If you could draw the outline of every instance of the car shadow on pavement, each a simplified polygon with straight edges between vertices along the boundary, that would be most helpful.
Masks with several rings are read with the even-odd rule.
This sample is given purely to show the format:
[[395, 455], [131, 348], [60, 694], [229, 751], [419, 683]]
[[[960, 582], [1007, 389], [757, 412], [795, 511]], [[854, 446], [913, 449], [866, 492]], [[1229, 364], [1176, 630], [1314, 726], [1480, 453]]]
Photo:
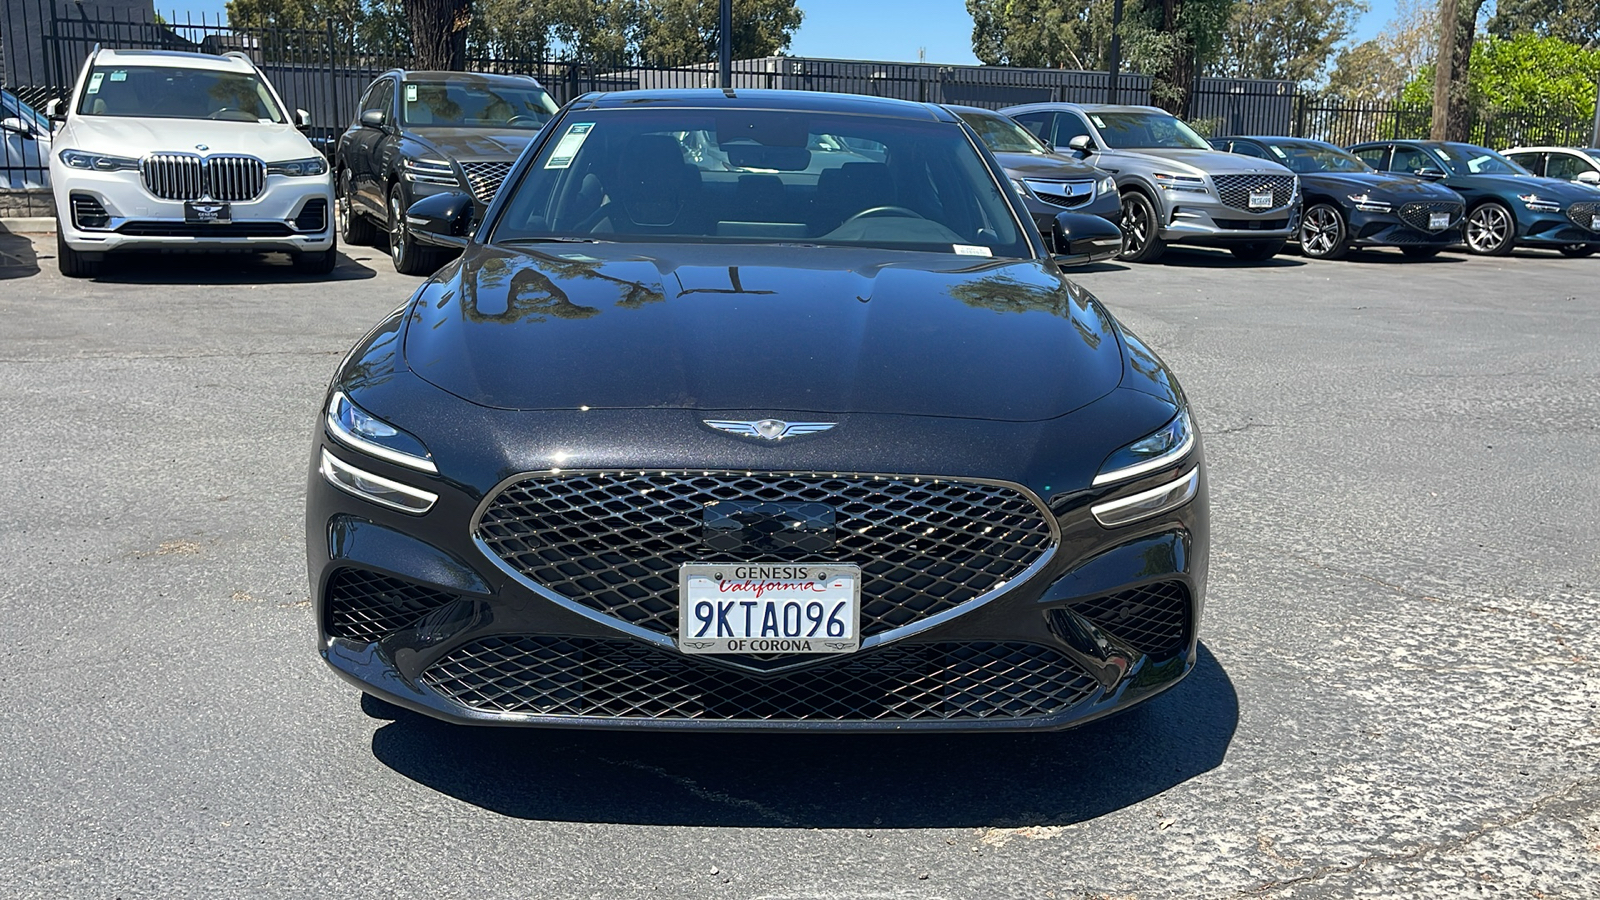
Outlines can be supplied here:
[[0, 227], [0, 280], [30, 277], [39, 273], [38, 259], [32, 243], [26, 235], [14, 235]]
[[377, 275], [376, 271], [341, 252], [335, 269], [327, 275], [302, 273], [295, 270], [286, 254], [183, 254], [129, 253], [109, 255], [94, 282], [118, 284], [213, 284], [217, 285], [306, 283], [371, 279]]
[[1409, 257], [1397, 249], [1381, 248], [1363, 248], [1350, 251], [1344, 260], [1364, 264], [1403, 264], [1409, 266], [1418, 266], [1444, 264], [1458, 264], [1468, 261], [1464, 255], [1449, 255], [1443, 253], [1430, 257]]
[[1292, 256], [1287, 248], [1272, 258], [1260, 261], [1248, 261], [1239, 259], [1225, 249], [1174, 246], [1169, 248], [1158, 263], [1170, 268], [1247, 268], [1254, 269], [1299, 267], [1307, 264], [1305, 260]]
[[375, 718], [391, 719], [371, 739], [374, 756], [393, 770], [440, 793], [509, 817], [567, 822], [734, 827], [855, 828], [1052, 827], [1089, 820], [1154, 796], [1220, 765], [1238, 725], [1238, 700], [1231, 681], [1213, 654], [1202, 644], [1195, 669], [1181, 684], [1132, 710], [1064, 732], [1032, 734], [662, 734], [455, 726], [365, 698], [362, 706]]

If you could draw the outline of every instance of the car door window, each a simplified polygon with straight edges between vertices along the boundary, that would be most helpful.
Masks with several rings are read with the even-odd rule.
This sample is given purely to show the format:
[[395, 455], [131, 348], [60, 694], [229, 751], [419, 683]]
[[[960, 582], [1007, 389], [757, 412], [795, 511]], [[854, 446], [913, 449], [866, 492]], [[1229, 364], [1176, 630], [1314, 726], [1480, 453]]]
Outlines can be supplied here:
[[1247, 142], [1233, 142], [1231, 152], [1262, 159], [1268, 159], [1267, 155], [1262, 149], [1255, 145]]
[[375, 95], [380, 85], [383, 84], [383, 79], [372, 83], [363, 93], [357, 105], [355, 116], [355, 121], [351, 124], [359, 125], [361, 113], [368, 109], [374, 108], [373, 101]]
[[1054, 117], [1054, 113], [1044, 112], [1034, 112], [1017, 115], [1011, 117], [1046, 144], [1050, 145], [1050, 133]]
[[1567, 180], [1575, 180], [1582, 172], [1593, 171], [1597, 168], [1594, 164], [1587, 163], [1575, 155], [1553, 153], [1548, 155], [1548, 161], [1544, 172], [1540, 173], [1549, 177]]
[[392, 118], [393, 79], [384, 79], [378, 83], [369, 105], [364, 109], [377, 109], [383, 114], [382, 124], [388, 124]]
[[1352, 151], [1352, 153], [1374, 169], [1380, 171], [1388, 170], [1387, 159], [1390, 149], [1385, 145], [1381, 145]]
[[1401, 145], [1395, 148], [1393, 159], [1390, 165], [1390, 171], [1402, 172], [1414, 174], [1424, 169], [1441, 170], [1440, 164], [1420, 148]]
[[1081, 135], [1092, 137], [1086, 124], [1076, 113], [1062, 113], [1057, 117], [1054, 147], [1068, 147], [1073, 138]]
[[1513, 154], [1505, 154], [1508, 158], [1527, 169], [1535, 175], [1544, 175], [1544, 165], [1547, 154], [1524, 152]]

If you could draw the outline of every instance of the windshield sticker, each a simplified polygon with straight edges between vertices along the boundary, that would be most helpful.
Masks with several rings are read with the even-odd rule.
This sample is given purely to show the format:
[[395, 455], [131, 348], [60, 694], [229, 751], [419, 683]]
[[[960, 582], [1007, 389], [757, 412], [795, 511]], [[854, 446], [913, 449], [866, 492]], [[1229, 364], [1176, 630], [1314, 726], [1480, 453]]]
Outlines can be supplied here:
[[992, 251], [987, 247], [983, 246], [955, 244], [953, 247], [954, 252], [959, 255], [985, 257], [992, 257]]
[[407, 84], [405, 87], [405, 100], [408, 102], [417, 102], [419, 94], [419, 86], [415, 84]]
[[1089, 117], [1093, 124], [1098, 128], [1105, 128], [1104, 121], [1099, 116], [1091, 114]]
[[593, 123], [579, 123], [571, 126], [561, 138], [544, 167], [548, 169], [563, 169], [568, 168], [588, 137], [593, 127]]
[[87, 90], [87, 94], [94, 94], [99, 92], [104, 77], [103, 73], [94, 73], [91, 77]]
[[1279, 158], [1286, 158], [1286, 154], [1282, 149], [1275, 145], [1269, 145], [1269, 149]]
[[122, 82], [126, 80], [127, 76], [126, 71], [115, 71], [110, 74], [109, 80], [112, 82]]
[[1436, 152], [1440, 157], [1446, 161], [1450, 161], [1452, 158], [1444, 149], [1440, 148], [1436, 148]]

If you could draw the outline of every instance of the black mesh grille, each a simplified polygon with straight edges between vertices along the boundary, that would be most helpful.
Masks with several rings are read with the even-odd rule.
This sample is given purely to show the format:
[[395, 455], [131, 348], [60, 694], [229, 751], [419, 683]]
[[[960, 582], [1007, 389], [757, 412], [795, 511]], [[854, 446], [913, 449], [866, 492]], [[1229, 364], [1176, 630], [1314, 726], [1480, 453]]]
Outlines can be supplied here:
[[899, 644], [786, 675], [760, 676], [726, 670], [630, 641], [528, 636], [485, 638], [452, 652], [425, 670], [422, 680], [436, 691], [472, 709], [489, 712], [588, 717], [739, 721], [868, 721], [1031, 718], [1063, 711], [1094, 693], [1095, 682], [1062, 655], [1046, 647], [1023, 643], [955, 643]]
[[295, 229], [302, 232], [320, 232], [326, 229], [327, 223], [327, 202], [325, 198], [313, 198], [307, 202], [293, 222]]
[[164, 237], [231, 238], [252, 238], [285, 237], [294, 233], [286, 222], [240, 222], [205, 224], [170, 221], [133, 221], [124, 224], [116, 229], [117, 233], [129, 236]]
[[71, 194], [70, 199], [71, 213], [75, 226], [81, 229], [103, 229], [107, 227], [110, 221], [110, 217], [100, 202], [93, 197], [81, 194]]
[[1263, 209], [1278, 209], [1288, 205], [1296, 194], [1296, 177], [1292, 175], [1250, 174], [1213, 175], [1222, 203], [1231, 208], [1250, 211], [1250, 193], [1269, 190], [1272, 194], [1272, 205]]
[[479, 202], [487, 204], [492, 200], [513, 166], [513, 162], [468, 162], [461, 165], [472, 193]]
[[1431, 214], [1438, 212], [1446, 212], [1450, 214], [1447, 229], [1459, 223], [1463, 205], [1455, 201], [1443, 200], [1439, 201], [1413, 202], [1401, 205], [1397, 216], [1409, 227], [1430, 234], [1446, 229], [1432, 229], [1429, 225]]
[[1093, 622], [1104, 631], [1126, 642], [1141, 652], [1158, 657], [1171, 655], [1187, 647], [1190, 633], [1190, 607], [1188, 590], [1182, 582], [1170, 581], [1156, 583], [1073, 604], [1073, 610]]
[[[674, 473], [553, 475], [528, 478], [507, 488], [487, 506], [475, 531], [490, 551], [529, 579], [590, 608], [661, 634], [678, 633], [679, 565], [692, 562], [814, 561], [858, 564], [863, 569], [861, 635], [883, 633], [963, 604], [1017, 577], [1053, 549], [1052, 532], [1042, 509], [1017, 489], [969, 482], [891, 477], [678, 472]], [[707, 505], [730, 502], [822, 503], [835, 511], [832, 549], [802, 546], [768, 549], [709, 547], [703, 539]]]
[[1594, 202], [1582, 202], [1569, 205], [1567, 209], [1567, 215], [1570, 221], [1581, 228], [1592, 231], [1600, 230], [1593, 227], [1595, 216], [1600, 215], [1600, 203]]
[[330, 635], [365, 642], [372, 642], [414, 623], [424, 615], [456, 599], [454, 595], [370, 572], [345, 568], [335, 573], [327, 584], [326, 629]]

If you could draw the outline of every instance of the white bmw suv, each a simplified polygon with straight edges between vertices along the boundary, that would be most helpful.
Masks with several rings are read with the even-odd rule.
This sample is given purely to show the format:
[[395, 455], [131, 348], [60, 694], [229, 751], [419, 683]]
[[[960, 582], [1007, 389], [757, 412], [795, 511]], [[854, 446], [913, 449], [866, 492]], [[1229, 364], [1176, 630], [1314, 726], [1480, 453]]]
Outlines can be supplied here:
[[333, 196], [328, 164], [298, 129], [309, 117], [298, 110], [292, 122], [276, 92], [248, 58], [238, 54], [220, 56], [187, 52], [96, 50], [86, 61], [51, 147], [50, 174], [58, 217], [58, 263], [64, 276], [92, 277], [107, 252], [129, 250], [287, 252], [300, 270], [327, 274], [338, 261], [331, 215]]

